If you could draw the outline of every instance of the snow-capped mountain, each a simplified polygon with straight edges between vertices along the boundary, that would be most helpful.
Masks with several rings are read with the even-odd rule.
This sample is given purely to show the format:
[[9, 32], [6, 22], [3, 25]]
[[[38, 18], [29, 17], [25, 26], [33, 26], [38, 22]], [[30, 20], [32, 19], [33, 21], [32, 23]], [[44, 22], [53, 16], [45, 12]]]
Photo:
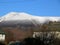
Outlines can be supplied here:
[[22, 13], [13, 12], [9, 13], [8, 14], [3, 16], [0, 18], [0, 22], [3, 21], [14, 20], [19, 20], [30, 19], [32, 18], [32, 16], [26, 13]]
[[60, 19], [60, 17], [45, 17], [39, 16], [35, 16], [22, 12], [23, 13], [15, 12], [11, 12], [1, 17], [0, 18], [0, 22], [5, 21], [18, 20], [28, 20], [32, 21], [35, 20], [40, 23], [44, 23], [48, 21], [59, 21]]

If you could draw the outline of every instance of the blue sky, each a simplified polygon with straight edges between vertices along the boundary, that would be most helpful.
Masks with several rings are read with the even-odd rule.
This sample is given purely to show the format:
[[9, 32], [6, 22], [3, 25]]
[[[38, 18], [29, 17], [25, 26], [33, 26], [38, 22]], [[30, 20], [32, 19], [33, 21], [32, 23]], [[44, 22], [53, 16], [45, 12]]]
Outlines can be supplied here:
[[33, 15], [44, 16], [60, 16], [60, 0], [0, 0], [0, 16], [2, 16], [10, 12], [25, 12]]

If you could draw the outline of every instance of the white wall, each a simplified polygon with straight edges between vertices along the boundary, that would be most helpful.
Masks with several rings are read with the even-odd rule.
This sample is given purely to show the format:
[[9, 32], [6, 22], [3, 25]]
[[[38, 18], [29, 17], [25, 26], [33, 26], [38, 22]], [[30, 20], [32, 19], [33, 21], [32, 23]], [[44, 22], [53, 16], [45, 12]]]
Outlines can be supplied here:
[[5, 34], [0, 34], [0, 41], [5, 41]]

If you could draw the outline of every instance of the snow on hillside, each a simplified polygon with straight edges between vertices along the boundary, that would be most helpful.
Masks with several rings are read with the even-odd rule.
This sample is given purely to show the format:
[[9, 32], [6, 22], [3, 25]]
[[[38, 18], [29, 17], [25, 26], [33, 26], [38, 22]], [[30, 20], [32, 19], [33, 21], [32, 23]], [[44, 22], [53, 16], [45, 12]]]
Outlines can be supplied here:
[[14, 20], [31, 20], [31, 21], [35, 20], [39, 22], [40, 23], [44, 23], [48, 21], [60, 21], [60, 17], [47, 17], [39, 16], [35, 16], [22, 12], [21, 13], [17, 12], [11, 12], [5, 15], [0, 18], [0, 22], [4, 21], [8, 21], [11, 20], [9, 21]]
[[11, 12], [12, 13], [8, 13], [8, 14], [1, 17], [1, 21], [2, 21], [5, 20], [3, 21], [14, 20], [20, 20], [27, 19], [31, 19], [33, 17], [30, 15], [25, 13], [21, 13]]

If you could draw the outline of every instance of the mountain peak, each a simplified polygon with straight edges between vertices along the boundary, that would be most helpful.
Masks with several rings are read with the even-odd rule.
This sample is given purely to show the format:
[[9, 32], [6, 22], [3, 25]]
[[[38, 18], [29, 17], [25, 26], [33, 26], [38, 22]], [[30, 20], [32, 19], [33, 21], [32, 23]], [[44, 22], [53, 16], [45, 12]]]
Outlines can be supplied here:
[[31, 15], [24, 12], [11, 12], [7, 14], [6, 13], [5, 17], [16, 16], [20, 16], [18, 15], [23, 16], [31, 16]]
[[5, 15], [6, 16], [1, 17], [1, 21], [5, 20], [3, 21], [14, 20], [20, 20], [27, 19], [31, 19], [32, 17], [32, 15], [22, 12], [21, 13], [17, 12], [11, 12]]

